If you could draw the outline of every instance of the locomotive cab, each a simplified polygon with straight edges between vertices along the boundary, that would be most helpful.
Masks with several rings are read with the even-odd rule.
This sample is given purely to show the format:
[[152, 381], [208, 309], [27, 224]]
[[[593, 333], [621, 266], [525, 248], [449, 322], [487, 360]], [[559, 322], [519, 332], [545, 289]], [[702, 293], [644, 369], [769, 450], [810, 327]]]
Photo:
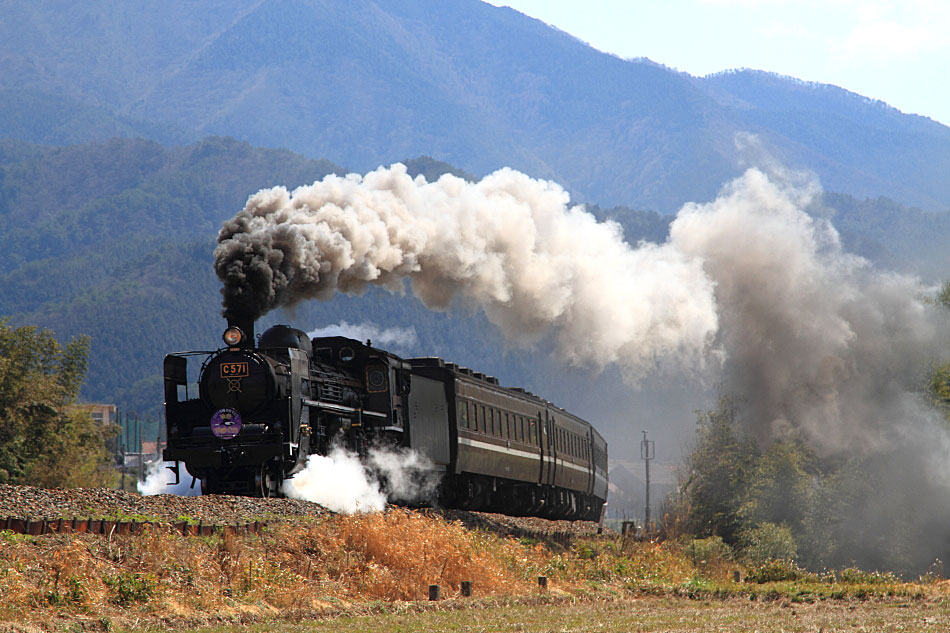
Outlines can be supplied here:
[[405, 444], [406, 419], [405, 415], [410, 383], [410, 365], [391, 353], [372, 347], [371, 342], [362, 343], [354, 339], [338, 336], [312, 339], [313, 352], [317, 363], [326, 363], [345, 368], [364, 385], [361, 419], [358, 423], [366, 430], [368, 440], [381, 441], [400, 446]]

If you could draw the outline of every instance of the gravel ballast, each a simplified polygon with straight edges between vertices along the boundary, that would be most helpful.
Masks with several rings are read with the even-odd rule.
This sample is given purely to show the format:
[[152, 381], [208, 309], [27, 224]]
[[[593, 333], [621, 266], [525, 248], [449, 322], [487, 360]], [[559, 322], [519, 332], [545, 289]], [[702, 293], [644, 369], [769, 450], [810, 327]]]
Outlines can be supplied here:
[[[270, 522], [291, 522], [333, 514], [318, 503], [285, 498], [268, 499], [223, 495], [196, 496], [192, 497], [163, 494], [150, 496], [120, 490], [99, 488], [47, 489], [15, 485], [0, 485], [0, 519], [8, 517], [37, 520], [74, 519], [100, 519], [149, 521], [163, 523], [172, 523], [184, 520], [211, 525], [239, 525], [257, 521]], [[513, 517], [500, 514], [454, 510], [431, 509], [424, 512], [444, 517], [447, 521], [459, 521], [469, 528], [480, 529], [504, 535], [521, 536], [533, 534], [588, 535], [597, 533], [598, 524], [590, 521], [555, 521], [534, 517]]]
[[59, 489], [43, 489], [26, 486], [0, 485], [0, 517], [12, 517], [38, 519], [106, 518], [113, 519], [164, 522], [191, 520], [213, 525], [231, 525], [273, 520], [277, 517], [291, 516], [308, 517], [326, 515], [329, 511], [316, 503], [290, 499], [265, 499], [235, 496], [215, 495], [188, 497], [163, 494], [152, 496], [112, 489], [93, 488]]

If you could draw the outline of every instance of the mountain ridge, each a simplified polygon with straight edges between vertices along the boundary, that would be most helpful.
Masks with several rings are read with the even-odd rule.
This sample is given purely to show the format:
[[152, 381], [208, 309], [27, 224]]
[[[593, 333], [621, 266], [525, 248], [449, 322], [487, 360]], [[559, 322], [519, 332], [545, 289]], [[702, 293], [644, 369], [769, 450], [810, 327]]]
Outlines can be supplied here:
[[[310, 157], [325, 157], [363, 172], [400, 156], [432, 155], [479, 177], [504, 165], [563, 184], [577, 200], [674, 212], [685, 202], [709, 200], [752, 161], [776, 160], [793, 169], [814, 171], [827, 188], [862, 198], [884, 196], [928, 210], [950, 209], [950, 128], [835, 87], [747, 70], [694, 77], [646, 59], [625, 60], [596, 50], [578, 38], [511, 9], [468, 0], [454, 2], [370, 0], [342, 3], [329, 0], [260, 0], [146, 3], [132, 12], [117, 0], [87, 6], [49, 0], [28, 4], [2, 0], [0, 10], [0, 89], [66, 99], [79, 114], [63, 127], [64, 110], [32, 107], [28, 98], [0, 102], [0, 124], [0, 135], [57, 143], [140, 135], [167, 143], [188, 143], [209, 135], [232, 136], [258, 146], [283, 147]], [[750, 154], [736, 138], [757, 137], [761, 149]]]

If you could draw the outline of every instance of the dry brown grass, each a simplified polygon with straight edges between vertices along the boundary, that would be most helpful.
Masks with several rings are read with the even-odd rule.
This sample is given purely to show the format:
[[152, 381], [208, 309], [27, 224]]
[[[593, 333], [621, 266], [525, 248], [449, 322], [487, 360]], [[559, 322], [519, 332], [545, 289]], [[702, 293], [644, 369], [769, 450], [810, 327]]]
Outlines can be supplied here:
[[415, 512], [398, 510], [386, 513], [356, 517], [341, 524], [339, 534], [343, 545], [342, 550], [353, 554], [359, 594], [386, 600], [409, 600], [425, 598], [429, 584], [438, 584], [452, 593], [458, 592], [462, 581], [474, 581], [481, 595], [510, 594], [525, 590], [525, 584], [505, 561], [516, 555], [519, 548], [512, 543], [486, 534], [467, 530], [457, 523], [448, 523], [440, 518], [427, 517]]
[[530, 590], [531, 559], [537, 553], [510, 539], [504, 539], [431, 516], [405, 510], [393, 510], [382, 514], [326, 517], [308, 525], [275, 525], [260, 535], [216, 535], [212, 537], [186, 537], [155, 527], [135, 536], [55, 535], [32, 537], [1, 533], [0, 538], [0, 622], [18, 622], [25, 610], [33, 613], [37, 622], [51, 622], [60, 615], [128, 623], [131, 618], [201, 619], [205, 615], [243, 620], [286, 610], [323, 611], [353, 602], [425, 600], [429, 584], [440, 584], [444, 598], [457, 595], [462, 581], [471, 580], [478, 595], [516, 595]]
[[[829, 602], [806, 605], [786, 605], [780, 602], [751, 602], [747, 599], [703, 600], [648, 596], [635, 598], [625, 597], [609, 600], [543, 600], [501, 601], [466, 610], [430, 609], [408, 613], [397, 611], [299, 623], [275, 622], [239, 629], [248, 633], [419, 633], [449, 632], [454, 633], [620, 633], [714, 633], [733, 632], [792, 633], [883, 632], [944, 633], [950, 629], [950, 613], [945, 606], [931, 602], [869, 602], [853, 603]], [[201, 633], [234, 633], [234, 627], [222, 627]]]
[[260, 535], [186, 537], [154, 527], [137, 536], [55, 535], [32, 537], [0, 532], [0, 631], [12, 626], [22, 630], [64, 629], [64, 622], [90, 630], [122, 629], [145, 625], [173, 628], [197, 624], [246, 622], [267, 618], [348, 612], [369, 608], [391, 608], [409, 601], [426, 600], [428, 584], [440, 584], [444, 598], [457, 598], [462, 580], [471, 580], [478, 599], [537, 595], [537, 575], [552, 578], [551, 594], [614, 596], [647, 594], [700, 597], [741, 595], [771, 601], [773, 595], [803, 602], [895, 595], [944, 598], [950, 591], [944, 582], [921, 585], [870, 584], [845, 587], [813, 579], [789, 585], [749, 585], [732, 583], [733, 562], [692, 559], [680, 544], [625, 542], [618, 538], [580, 539], [567, 550], [524, 539], [504, 538], [419, 512], [396, 509], [382, 514], [322, 517], [308, 524], [273, 525]]

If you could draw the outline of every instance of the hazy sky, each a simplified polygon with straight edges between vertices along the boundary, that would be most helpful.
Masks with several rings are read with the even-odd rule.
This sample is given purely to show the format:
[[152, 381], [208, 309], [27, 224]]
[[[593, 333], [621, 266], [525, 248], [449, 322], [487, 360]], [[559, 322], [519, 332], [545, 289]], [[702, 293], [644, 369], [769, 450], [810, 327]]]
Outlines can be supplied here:
[[625, 58], [644, 57], [699, 77], [730, 68], [754, 68], [838, 86], [887, 103], [905, 112], [920, 114], [950, 125], [950, 0], [489, 0], [492, 4], [508, 6], [557, 27], [602, 50]]

